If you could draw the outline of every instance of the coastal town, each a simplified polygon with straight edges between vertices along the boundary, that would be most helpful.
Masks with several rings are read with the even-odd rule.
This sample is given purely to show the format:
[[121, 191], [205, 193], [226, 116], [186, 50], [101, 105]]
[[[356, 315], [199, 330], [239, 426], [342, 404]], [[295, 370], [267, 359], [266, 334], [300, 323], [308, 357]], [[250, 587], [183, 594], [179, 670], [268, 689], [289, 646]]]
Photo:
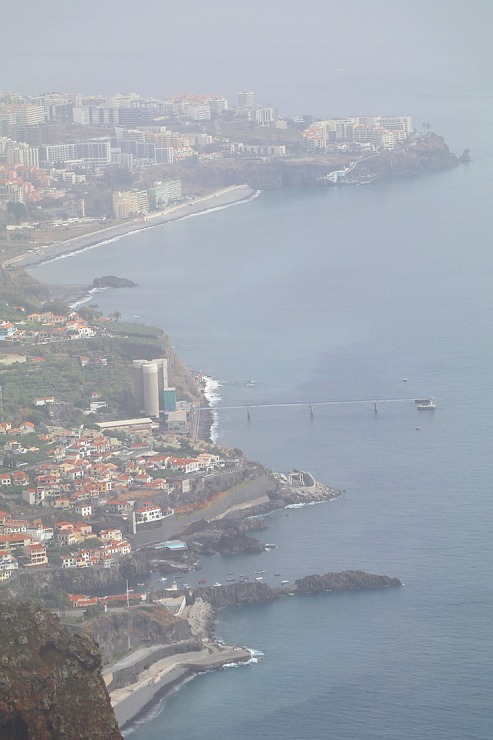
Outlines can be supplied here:
[[[207, 378], [189, 372], [177, 359], [166, 337], [155, 328], [122, 323], [118, 314], [106, 318], [90, 307], [75, 309], [49, 297], [33, 311], [34, 297], [3, 268], [4, 289], [17, 299], [11, 304], [3, 299], [0, 350], [0, 607], [9, 610], [10, 598], [38, 599], [66, 625], [96, 635], [103, 658], [103, 677], [119, 724], [124, 727], [161, 693], [192, 674], [229, 664], [256, 660], [246, 648], [222, 646], [214, 637], [215, 612], [214, 599], [238, 599], [246, 603], [279, 598], [299, 586], [284, 579], [273, 589], [263, 583], [263, 575], [228, 577], [226, 586], [194, 577], [198, 590], [180, 579], [200, 569], [200, 559], [209, 554], [260, 553], [271, 547], [248, 534], [262, 528], [262, 520], [245, 521], [245, 516], [267, 512], [284, 506], [332, 500], [339, 492], [314, 480], [309, 473], [275, 474], [245, 459], [241, 451], [217, 446], [210, 441], [211, 412], [207, 405]], [[30, 618], [29, 606], [19, 606], [18, 623]], [[356, 575], [357, 587], [373, 587]]]
[[52, 93], [31, 97], [0, 92], [0, 604], [12, 598], [37, 599], [67, 625], [97, 639], [103, 658], [103, 676], [120, 726], [125, 726], [162, 690], [199, 671], [255, 659], [244, 647], [223, 647], [214, 636], [216, 609], [229, 605], [266, 602], [291, 594], [400, 585], [398, 580], [352, 571], [293, 581], [276, 572], [274, 587], [264, 582], [263, 572], [225, 575], [226, 584], [197, 577], [205, 555], [259, 554], [273, 547], [251, 535], [265, 526], [259, 516], [280, 508], [330, 501], [341, 493], [301, 470], [276, 473], [246, 459], [241, 451], [216, 445], [209, 437], [214, 414], [208, 403], [208, 378], [185, 367], [161, 329], [124, 321], [118, 311], [107, 317], [85, 299], [94, 290], [109, 287], [130, 290], [136, 285], [126, 277], [96, 276], [92, 285], [46, 287], [35, 281], [23, 268], [57, 256], [155, 225], [255, 197], [264, 188], [307, 185], [333, 186], [372, 183], [383, 177], [422, 173], [456, 165], [459, 161], [425, 123], [416, 131], [410, 116], [361, 116], [314, 121], [310, 116], [283, 119], [275, 106], [256, 103], [253, 91], [241, 91], [233, 105], [222, 96], [186, 94], [160, 100], [137, 95], [87, 96]]
[[362, 115], [315, 120], [310, 116], [282, 117], [275, 105], [258, 103], [253, 91], [243, 90], [233, 102], [221, 95], [185, 94], [161, 99], [144, 97], [136, 93], [92, 96], [53, 92], [31, 97], [12, 92], [0, 92], [0, 250], [4, 264], [27, 251], [31, 258], [45, 258], [46, 247], [134, 221], [141, 227], [178, 207], [193, 207], [197, 200], [220, 190], [246, 184], [253, 190], [296, 184], [367, 184], [381, 177], [415, 173], [458, 163], [425, 122], [416, 128], [410, 115]]

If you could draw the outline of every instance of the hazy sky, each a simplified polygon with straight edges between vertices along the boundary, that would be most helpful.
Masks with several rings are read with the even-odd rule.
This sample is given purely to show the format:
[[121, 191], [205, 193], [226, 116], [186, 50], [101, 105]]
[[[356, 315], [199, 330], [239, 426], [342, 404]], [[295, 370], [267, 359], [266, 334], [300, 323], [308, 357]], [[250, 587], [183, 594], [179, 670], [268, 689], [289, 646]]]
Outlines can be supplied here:
[[0, 17], [0, 89], [32, 94], [52, 90], [102, 93], [134, 91], [161, 97], [184, 91], [211, 92], [234, 99], [238, 89], [253, 89], [259, 102], [278, 104], [283, 113], [325, 112], [330, 100], [342, 107], [346, 86], [374, 87], [374, 94], [385, 99], [386, 90], [395, 86], [421, 87], [431, 95], [438, 93], [444, 84], [466, 84], [475, 79], [487, 84], [492, 72], [491, 30], [493, 22], [493, 2], [486, 0], [231, 0], [189, 0], [181, 3], [165, 0], [4, 0]]

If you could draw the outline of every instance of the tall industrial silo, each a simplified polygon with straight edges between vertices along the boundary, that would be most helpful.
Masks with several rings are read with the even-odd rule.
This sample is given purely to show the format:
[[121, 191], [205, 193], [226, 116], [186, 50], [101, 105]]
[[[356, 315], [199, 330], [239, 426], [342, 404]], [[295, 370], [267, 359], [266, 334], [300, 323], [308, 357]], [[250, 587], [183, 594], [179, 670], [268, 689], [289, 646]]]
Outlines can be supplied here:
[[164, 388], [168, 387], [168, 362], [166, 358], [157, 358], [150, 361], [157, 364], [158, 370], [159, 397], [160, 401], [160, 406], [161, 410], [164, 410], [163, 393]]
[[145, 414], [151, 417], [159, 417], [159, 380], [158, 367], [155, 362], [147, 362], [142, 365], [143, 383], [144, 407]]
[[133, 381], [134, 393], [138, 411], [140, 412], [144, 410], [144, 394], [143, 377], [142, 366], [148, 362], [148, 360], [143, 359], [133, 360]]

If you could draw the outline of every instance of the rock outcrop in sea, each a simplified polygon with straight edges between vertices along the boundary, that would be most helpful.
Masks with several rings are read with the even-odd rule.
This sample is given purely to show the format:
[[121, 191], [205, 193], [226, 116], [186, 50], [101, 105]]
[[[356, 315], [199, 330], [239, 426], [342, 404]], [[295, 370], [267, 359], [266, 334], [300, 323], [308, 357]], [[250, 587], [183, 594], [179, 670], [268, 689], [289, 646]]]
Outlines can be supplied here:
[[297, 580], [291, 584], [274, 588], [263, 582], [240, 582], [225, 586], [200, 588], [190, 592], [188, 599], [190, 603], [199, 598], [208, 603], [217, 609], [229, 606], [271, 602], [290, 594], [305, 594], [329, 591], [362, 590], [377, 589], [391, 586], [395, 587], [403, 585], [399, 579], [383, 575], [370, 574], [362, 571], [344, 571], [342, 572], [331, 572], [321, 575], [311, 575]]

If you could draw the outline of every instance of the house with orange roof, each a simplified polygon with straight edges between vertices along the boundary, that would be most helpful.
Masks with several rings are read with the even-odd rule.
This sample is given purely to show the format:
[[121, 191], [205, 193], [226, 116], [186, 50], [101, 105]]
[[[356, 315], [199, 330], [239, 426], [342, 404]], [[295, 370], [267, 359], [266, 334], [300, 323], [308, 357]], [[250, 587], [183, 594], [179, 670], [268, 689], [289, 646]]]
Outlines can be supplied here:
[[14, 470], [11, 474], [12, 485], [17, 486], [27, 485], [29, 482], [29, 477], [24, 471]]
[[46, 546], [40, 543], [33, 543], [25, 546], [23, 550], [24, 554], [28, 561], [23, 563], [28, 568], [35, 567], [46, 566], [48, 563], [47, 550]]
[[27, 528], [30, 523], [26, 520], [20, 520], [8, 519], [1, 525], [1, 529], [3, 534], [24, 534], [27, 532]]
[[12, 550], [18, 547], [24, 547], [31, 544], [32, 540], [31, 536], [27, 534], [0, 534], [0, 551]]
[[105, 509], [106, 513], [110, 516], [123, 516], [128, 515], [131, 509], [131, 505], [127, 502], [116, 499], [106, 501]]
[[0, 581], [6, 580], [12, 576], [14, 571], [18, 570], [19, 566], [17, 558], [13, 556], [12, 552], [9, 549], [4, 551], [0, 552]]
[[115, 542], [121, 542], [123, 539], [122, 530], [115, 528], [111, 528], [109, 529], [101, 530], [98, 535], [100, 540], [104, 542], [108, 542], [112, 541]]
[[59, 496], [51, 500], [50, 505], [55, 509], [61, 510], [70, 508], [70, 499], [66, 496]]
[[21, 434], [27, 434], [34, 433], [35, 431], [35, 426], [32, 422], [24, 421], [26, 422], [22, 422], [22, 423], [19, 427]]
[[143, 504], [135, 508], [134, 512], [135, 514], [135, 521], [136, 525], [146, 524], [164, 519], [164, 515], [160, 506], [149, 502], [144, 502]]
[[74, 513], [83, 518], [87, 518], [92, 516], [92, 505], [85, 503], [76, 503], [73, 507]]
[[55, 404], [55, 398], [54, 396], [51, 396], [47, 397], [36, 397], [34, 400], [34, 405], [40, 407], [42, 406], [53, 405]]
[[72, 608], [86, 608], [89, 606], [98, 605], [98, 597], [90, 597], [79, 594], [67, 594], [72, 604]]

